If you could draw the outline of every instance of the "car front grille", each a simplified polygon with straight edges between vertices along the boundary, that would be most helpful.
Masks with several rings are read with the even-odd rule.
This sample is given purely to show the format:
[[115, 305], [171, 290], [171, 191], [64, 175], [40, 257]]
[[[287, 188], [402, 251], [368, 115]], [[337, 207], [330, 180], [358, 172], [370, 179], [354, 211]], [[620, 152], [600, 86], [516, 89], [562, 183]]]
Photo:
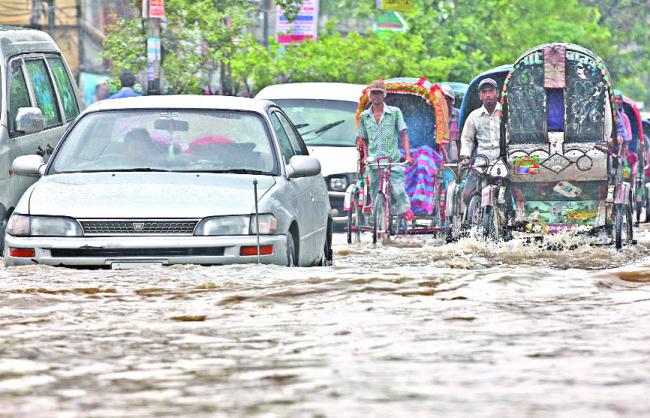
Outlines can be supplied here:
[[114, 248], [110, 249], [102, 248], [76, 248], [72, 249], [66, 248], [51, 248], [51, 256], [55, 258], [73, 258], [92, 257], [115, 258], [146, 257], [175, 257], [208, 256], [223, 256], [225, 251], [224, 247], [196, 247], [192, 248]]
[[151, 234], [164, 235], [192, 235], [198, 221], [196, 220], [147, 220], [135, 219], [131, 220], [81, 220], [80, 222], [85, 236], [95, 235], [124, 235], [143, 234], [147, 235]]

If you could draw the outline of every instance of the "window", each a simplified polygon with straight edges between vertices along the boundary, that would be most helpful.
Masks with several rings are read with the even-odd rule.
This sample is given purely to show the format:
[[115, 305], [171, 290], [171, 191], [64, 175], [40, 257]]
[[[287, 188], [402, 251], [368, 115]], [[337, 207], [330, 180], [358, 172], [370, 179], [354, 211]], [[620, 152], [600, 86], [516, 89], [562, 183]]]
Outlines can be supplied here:
[[77, 102], [74, 90], [67, 71], [63, 62], [60, 57], [50, 57], [46, 59], [51, 68], [59, 95], [62, 103], [66, 121], [74, 119], [79, 113]]
[[26, 61], [26, 65], [29, 76], [32, 82], [32, 85], [37, 105], [42, 111], [46, 126], [51, 126], [60, 123], [61, 121], [53, 86], [51, 81], [44, 61], [40, 59]]
[[11, 131], [15, 131], [15, 121], [19, 108], [24, 107], [30, 107], [31, 105], [26, 82], [22, 70], [22, 60], [14, 60], [11, 66], [9, 102], [9, 125]]
[[278, 116], [277, 112], [273, 112], [271, 115], [271, 119], [272, 125], [278, 139], [279, 144], [284, 162], [286, 164], [288, 164], [291, 158], [295, 153], [288, 136]]
[[308, 155], [308, 153], [302, 142], [300, 138], [296, 133], [288, 119], [281, 113], [277, 113], [277, 115], [288, 136], [289, 141], [291, 145], [295, 155]]

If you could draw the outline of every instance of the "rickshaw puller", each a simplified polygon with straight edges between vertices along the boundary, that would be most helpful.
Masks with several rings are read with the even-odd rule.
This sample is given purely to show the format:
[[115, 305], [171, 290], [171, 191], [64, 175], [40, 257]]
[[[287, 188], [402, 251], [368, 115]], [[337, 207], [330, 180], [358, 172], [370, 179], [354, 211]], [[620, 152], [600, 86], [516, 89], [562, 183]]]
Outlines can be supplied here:
[[409, 199], [405, 189], [405, 177], [402, 167], [398, 164], [400, 157], [398, 145], [398, 136], [401, 138], [407, 164], [412, 164], [407, 127], [401, 110], [397, 107], [389, 106], [384, 103], [386, 92], [385, 83], [381, 80], [375, 80], [370, 84], [368, 93], [371, 105], [368, 109], [361, 113], [359, 121], [358, 137], [364, 141], [365, 160], [369, 162], [366, 166], [370, 181], [370, 194], [375, 200], [379, 186], [379, 175], [376, 165], [371, 164], [376, 162], [378, 157], [390, 157], [394, 164], [391, 169], [390, 182], [392, 189], [392, 202], [394, 206], [396, 215], [410, 217], [411, 212]]
[[[477, 154], [486, 155], [491, 165], [500, 157], [500, 118], [499, 114], [501, 107], [498, 101], [498, 84], [493, 78], [485, 78], [478, 85], [479, 97], [484, 106], [471, 112], [467, 118], [461, 136], [461, 142], [460, 159], [462, 163], [467, 164], [471, 156], [475, 143], [477, 147]], [[464, 201], [467, 205], [471, 197], [480, 186], [481, 177], [478, 173], [471, 171], [466, 182], [463, 194]]]

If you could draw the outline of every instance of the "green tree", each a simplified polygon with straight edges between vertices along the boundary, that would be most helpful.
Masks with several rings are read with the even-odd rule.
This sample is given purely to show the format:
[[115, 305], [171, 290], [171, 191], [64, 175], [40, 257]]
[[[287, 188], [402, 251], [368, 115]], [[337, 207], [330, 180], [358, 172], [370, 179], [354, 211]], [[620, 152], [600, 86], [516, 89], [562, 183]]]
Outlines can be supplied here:
[[382, 77], [423, 76], [436, 80], [447, 79], [451, 69], [457, 64], [453, 59], [430, 55], [421, 36], [412, 34], [395, 34], [383, 37], [372, 34], [351, 33], [346, 37], [330, 28], [320, 34], [318, 41], [307, 40], [299, 44], [292, 44], [283, 48], [273, 39], [269, 39], [269, 50], [260, 47], [249, 38], [246, 48], [240, 49], [233, 57], [233, 75], [240, 80], [246, 80], [247, 91], [251, 94], [269, 84], [276, 82], [338, 81], [352, 83], [367, 83], [374, 79]]
[[422, 36], [429, 50], [458, 61], [458, 65], [451, 72], [451, 78], [460, 81], [469, 81], [477, 74], [492, 67], [513, 62], [519, 56], [529, 48], [547, 42], [576, 42], [600, 54], [608, 52], [611, 37], [608, 30], [598, 24], [599, 14], [597, 8], [582, 5], [576, 0], [547, 0], [543, 2], [532, 0], [482, 0], [479, 5], [473, 0], [456, 0], [452, 2], [441, 2], [434, 0], [415, 0], [415, 9], [404, 15], [413, 32]]
[[[164, 54], [162, 66], [167, 93], [197, 93], [199, 86], [207, 80], [207, 71], [216, 70], [220, 75], [221, 94], [237, 94], [240, 83], [232, 79], [231, 60], [236, 51], [241, 48], [240, 43], [244, 34], [251, 25], [255, 10], [252, 4], [247, 0], [167, 0], [165, 5], [166, 19], [161, 36], [162, 47]], [[104, 42], [104, 57], [112, 61], [114, 74], [126, 68], [137, 73], [146, 67], [146, 38], [142, 19], [118, 19], [115, 24], [108, 28], [108, 34]], [[283, 0], [275, 2], [290, 10], [294, 17], [303, 0]], [[134, 1], [134, 9], [137, 13], [136, 7], [138, 0]]]
[[650, 58], [650, 44], [648, 16], [650, 15], [650, 4], [644, 0], [581, 0], [581, 3], [591, 7], [597, 7], [600, 11], [598, 25], [608, 28], [612, 35], [612, 48], [603, 57], [612, 75], [614, 86], [620, 89], [628, 96], [635, 100], [644, 102], [647, 108], [650, 103]]

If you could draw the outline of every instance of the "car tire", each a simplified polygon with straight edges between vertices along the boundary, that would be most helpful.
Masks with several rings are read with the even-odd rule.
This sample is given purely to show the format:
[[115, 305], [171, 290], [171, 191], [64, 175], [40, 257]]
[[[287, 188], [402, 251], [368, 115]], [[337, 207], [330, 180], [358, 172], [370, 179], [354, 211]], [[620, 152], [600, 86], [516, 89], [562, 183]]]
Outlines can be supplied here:
[[0, 227], [0, 254], [4, 255], [4, 240], [6, 228], [7, 226], [10, 213], [9, 214], [4, 206], [5, 205], [0, 204], [0, 214], [1, 218]]
[[333, 252], [332, 247], [333, 227], [333, 223], [331, 219], [329, 219], [327, 224], [325, 244], [324, 245], [323, 253], [321, 257], [320, 264], [322, 266], [333, 266]]
[[287, 236], [286, 249], [287, 255], [287, 262], [286, 266], [291, 267], [297, 267], [297, 257], [294, 237], [292, 233], [288, 232]]

